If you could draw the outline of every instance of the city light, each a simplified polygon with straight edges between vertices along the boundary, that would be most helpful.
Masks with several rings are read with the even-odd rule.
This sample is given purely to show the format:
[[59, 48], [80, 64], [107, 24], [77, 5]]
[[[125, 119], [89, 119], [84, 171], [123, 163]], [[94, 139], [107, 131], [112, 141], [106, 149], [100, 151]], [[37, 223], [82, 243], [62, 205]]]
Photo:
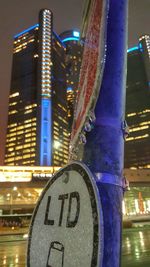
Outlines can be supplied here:
[[73, 36], [76, 37], [80, 37], [80, 33], [77, 31], [73, 31]]
[[68, 92], [73, 90], [72, 87], [68, 87], [67, 90]]
[[[32, 178], [33, 177], [37, 177], [39, 176], [40, 178], [45, 177], [50, 177], [61, 167], [53, 167], [49, 166], [45, 167], [41, 166], [32, 166], [34, 167], [28, 166], [29, 167], [23, 166], [0, 166], [0, 182], [31, 182]], [[10, 194], [7, 194], [7, 196], [10, 196]]]
[[54, 148], [56, 148], [56, 149], [60, 147], [61, 143], [58, 141], [54, 141]]
[[126, 51], [129, 53], [140, 49], [138, 48], [140, 47], [136, 46], [131, 48], [130, 48]]
[[135, 199], [135, 207], [136, 213], [139, 213], [140, 211], [139, 206], [138, 199]]
[[124, 216], [126, 213], [125, 201], [123, 199], [122, 204], [122, 210]]
[[[44, 11], [43, 20], [43, 28], [42, 37], [43, 35], [42, 42], [42, 68], [41, 72], [42, 84], [41, 92], [42, 100], [41, 110], [42, 108], [41, 117], [41, 150], [40, 161], [40, 165], [48, 165], [50, 166], [52, 162], [51, 153], [51, 135], [50, 133], [52, 128], [51, 121], [52, 123], [51, 102], [51, 98], [50, 100], [51, 94], [51, 69], [50, 65], [49, 65], [45, 67], [45, 66], [47, 62], [45, 61], [51, 61], [51, 40], [50, 33], [52, 29], [51, 28], [51, 13], [48, 9]], [[46, 18], [46, 22], [45, 24], [45, 20]]]
[[18, 34], [15, 35], [14, 38], [17, 38], [22, 35], [32, 30], [32, 29], [36, 29], [34, 28], [39, 27], [39, 24], [37, 24], [35, 25], [30, 27], [26, 29]]
[[15, 186], [13, 187], [13, 191], [17, 191], [18, 188]]
[[69, 37], [62, 40], [63, 43], [69, 41], [79, 41], [79, 38], [75, 37]]

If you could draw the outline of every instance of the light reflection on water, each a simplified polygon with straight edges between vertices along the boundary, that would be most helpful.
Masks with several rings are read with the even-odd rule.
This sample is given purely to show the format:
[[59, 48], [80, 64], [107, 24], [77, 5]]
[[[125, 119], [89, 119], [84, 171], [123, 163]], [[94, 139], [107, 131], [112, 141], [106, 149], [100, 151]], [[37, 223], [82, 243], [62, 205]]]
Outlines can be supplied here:
[[26, 241], [18, 241], [18, 240], [13, 242], [9, 236], [7, 238], [7, 241], [5, 237], [5, 241], [1, 240], [1, 236], [0, 239], [0, 266], [7, 267], [25, 267], [26, 249]]
[[[146, 229], [142, 228], [144, 229], [135, 229], [131, 230], [131, 229], [123, 231], [122, 253], [122, 267], [150, 267], [150, 229]], [[25, 261], [26, 263], [26, 252], [27, 242], [22, 240], [23, 241], [16, 239], [16, 241], [12, 242], [10, 242], [10, 237], [8, 237], [8, 239], [4, 241], [5, 240], [0, 239], [0, 266], [7, 267], [24, 267], [26, 266]]]
[[123, 231], [123, 236], [122, 255], [122, 267], [127, 267], [125, 266], [132, 267], [149, 267], [150, 265], [150, 229], [143, 228], [141, 229], [135, 229], [131, 230], [131, 229]]

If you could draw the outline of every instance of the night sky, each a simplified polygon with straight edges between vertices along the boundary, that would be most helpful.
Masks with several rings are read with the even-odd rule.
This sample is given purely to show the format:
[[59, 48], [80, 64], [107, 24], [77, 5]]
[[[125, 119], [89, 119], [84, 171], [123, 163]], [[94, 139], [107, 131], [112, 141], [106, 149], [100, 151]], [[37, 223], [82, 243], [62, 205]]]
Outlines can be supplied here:
[[[54, 29], [58, 34], [65, 30], [72, 29], [80, 29], [82, 18], [82, 14], [83, 4], [84, 0], [24, 0], [26, 1], [18, 0], [0, 0], [0, 165], [3, 165], [4, 149], [7, 120], [8, 99], [10, 83], [13, 41], [13, 36], [18, 33], [27, 28], [37, 23], [38, 23], [38, 13], [40, 9], [44, 8], [48, 8], [52, 10], [54, 17]], [[129, 0], [129, 39], [128, 46], [131, 47], [137, 44], [139, 36], [145, 34], [150, 34], [150, 0]]]

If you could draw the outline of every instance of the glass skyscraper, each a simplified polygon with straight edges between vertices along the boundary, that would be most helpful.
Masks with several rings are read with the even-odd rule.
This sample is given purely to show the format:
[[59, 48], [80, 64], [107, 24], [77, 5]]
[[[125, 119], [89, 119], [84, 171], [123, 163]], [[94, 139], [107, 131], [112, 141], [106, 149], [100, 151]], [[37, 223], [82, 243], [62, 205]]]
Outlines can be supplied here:
[[5, 156], [5, 165], [53, 166], [61, 166], [67, 163], [68, 155], [68, 145], [69, 141], [68, 130], [67, 104], [66, 97], [66, 77], [65, 58], [66, 48], [56, 33], [53, 32], [53, 16], [51, 10], [45, 9], [40, 11], [39, 18], [39, 23], [14, 36], [13, 60], [12, 67], [11, 85], [9, 99], [9, 105], [8, 122], [6, 143]]
[[127, 76], [127, 88], [126, 111], [126, 119], [130, 129], [130, 134], [127, 139], [125, 145], [125, 168], [150, 168], [150, 37], [147, 35], [140, 37], [138, 45], [128, 50]]
[[63, 43], [66, 47], [66, 74], [67, 94], [67, 98], [68, 114], [69, 126], [70, 132], [72, 126], [74, 111], [74, 106], [77, 93], [78, 89], [79, 76], [80, 72], [80, 68], [82, 59], [83, 47], [83, 43], [80, 39], [80, 32], [76, 30], [68, 30], [60, 34], [60, 37]]

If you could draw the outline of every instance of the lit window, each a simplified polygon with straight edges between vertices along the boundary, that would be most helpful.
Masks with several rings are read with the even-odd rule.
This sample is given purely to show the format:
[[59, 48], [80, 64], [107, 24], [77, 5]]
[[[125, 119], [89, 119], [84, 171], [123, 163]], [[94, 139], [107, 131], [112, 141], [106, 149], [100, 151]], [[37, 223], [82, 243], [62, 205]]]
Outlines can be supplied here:
[[8, 97], [10, 98], [14, 97], [19, 96], [19, 92], [15, 92], [17, 93], [14, 93]]

